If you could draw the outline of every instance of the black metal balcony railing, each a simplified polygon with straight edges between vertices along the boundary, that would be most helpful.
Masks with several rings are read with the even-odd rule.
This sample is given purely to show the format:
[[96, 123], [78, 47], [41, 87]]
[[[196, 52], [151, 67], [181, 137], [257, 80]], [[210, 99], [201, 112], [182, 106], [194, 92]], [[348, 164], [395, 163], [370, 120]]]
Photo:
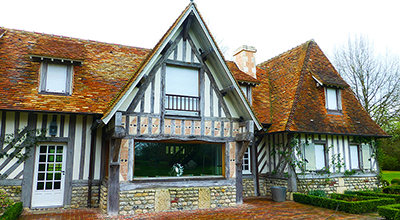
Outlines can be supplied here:
[[178, 95], [166, 94], [166, 99], [165, 106], [166, 110], [171, 110], [186, 111], [199, 112], [200, 110], [199, 103], [200, 105], [200, 97]]

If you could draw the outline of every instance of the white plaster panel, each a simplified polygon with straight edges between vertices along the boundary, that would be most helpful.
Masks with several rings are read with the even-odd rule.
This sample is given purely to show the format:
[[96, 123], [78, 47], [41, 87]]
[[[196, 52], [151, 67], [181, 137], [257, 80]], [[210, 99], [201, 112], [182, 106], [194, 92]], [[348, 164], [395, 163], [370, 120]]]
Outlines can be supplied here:
[[154, 112], [155, 114], [159, 114], [160, 113], [160, 109], [161, 91], [161, 68], [159, 68], [155, 75], [154, 83], [155, 83], [154, 100]]
[[83, 116], [79, 115], [77, 115], [76, 120], [76, 124], [75, 128], [76, 130], [75, 135], [74, 150], [73, 169], [73, 180], [75, 180], [79, 179], [80, 163], [81, 152], [82, 140], [82, 126]]

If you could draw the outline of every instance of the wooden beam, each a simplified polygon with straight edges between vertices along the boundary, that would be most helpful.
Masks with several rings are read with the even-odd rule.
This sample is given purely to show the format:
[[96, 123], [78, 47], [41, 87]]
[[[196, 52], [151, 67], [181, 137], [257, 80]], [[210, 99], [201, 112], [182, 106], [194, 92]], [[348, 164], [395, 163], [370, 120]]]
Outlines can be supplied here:
[[228, 93], [226, 92], [228, 92], [232, 90], [234, 90], [234, 86], [232, 85], [230, 86], [225, 88], [221, 90], [220, 91], [223, 97], [224, 96]]
[[213, 52], [215, 51], [213, 50], [215, 49], [211, 48], [207, 51], [202, 51], [200, 48], [199, 50], [201, 54], [202, 61], [205, 62], [207, 60], [207, 56]]
[[183, 35], [183, 39], [185, 42], [188, 38], [188, 33], [193, 20], [193, 16], [194, 17], [191, 13], [186, 20], [184, 26]]

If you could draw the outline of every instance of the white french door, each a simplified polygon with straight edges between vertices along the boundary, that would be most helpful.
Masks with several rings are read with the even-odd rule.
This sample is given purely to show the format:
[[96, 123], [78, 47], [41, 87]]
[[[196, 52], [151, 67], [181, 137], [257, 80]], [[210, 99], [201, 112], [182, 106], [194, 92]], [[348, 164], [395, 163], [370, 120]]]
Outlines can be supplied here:
[[32, 208], [39, 207], [52, 207], [63, 206], [64, 195], [65, 169], [66, 152], [66, 148], [65, 144], [45, 143], [47, 144], [41, 144], [37, 147], [36, 151], [35, 164], [34, 176], [32, 196]]

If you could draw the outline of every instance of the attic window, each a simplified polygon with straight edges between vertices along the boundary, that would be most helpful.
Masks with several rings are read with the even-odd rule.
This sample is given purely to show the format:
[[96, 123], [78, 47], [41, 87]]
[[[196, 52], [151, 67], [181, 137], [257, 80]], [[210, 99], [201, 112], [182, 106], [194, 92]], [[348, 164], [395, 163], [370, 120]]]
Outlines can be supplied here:
[[40, 88], [40, 92], [45, 93], [49, 93], [69, 95], [71, 94], [72, 76], [73, 68], [71, 64], [62, 64], [46, 62], [42, 62], [41, 69]]
[[200, 107], [199, 86], [199, 70], [195, 68], [190, 68], [174, 66], [167, 66], [166, 71], [165, 96], [165, 100], [166, 114], [175, 115], [195, 116], [199, 116]]
[[341, 90], [338, 88], [330, 88], [326, 87], [325, 89], [326, 107], [328, 111], [328, 115], [329, 114], [341, 113], [342, 108], [341, 101]]

